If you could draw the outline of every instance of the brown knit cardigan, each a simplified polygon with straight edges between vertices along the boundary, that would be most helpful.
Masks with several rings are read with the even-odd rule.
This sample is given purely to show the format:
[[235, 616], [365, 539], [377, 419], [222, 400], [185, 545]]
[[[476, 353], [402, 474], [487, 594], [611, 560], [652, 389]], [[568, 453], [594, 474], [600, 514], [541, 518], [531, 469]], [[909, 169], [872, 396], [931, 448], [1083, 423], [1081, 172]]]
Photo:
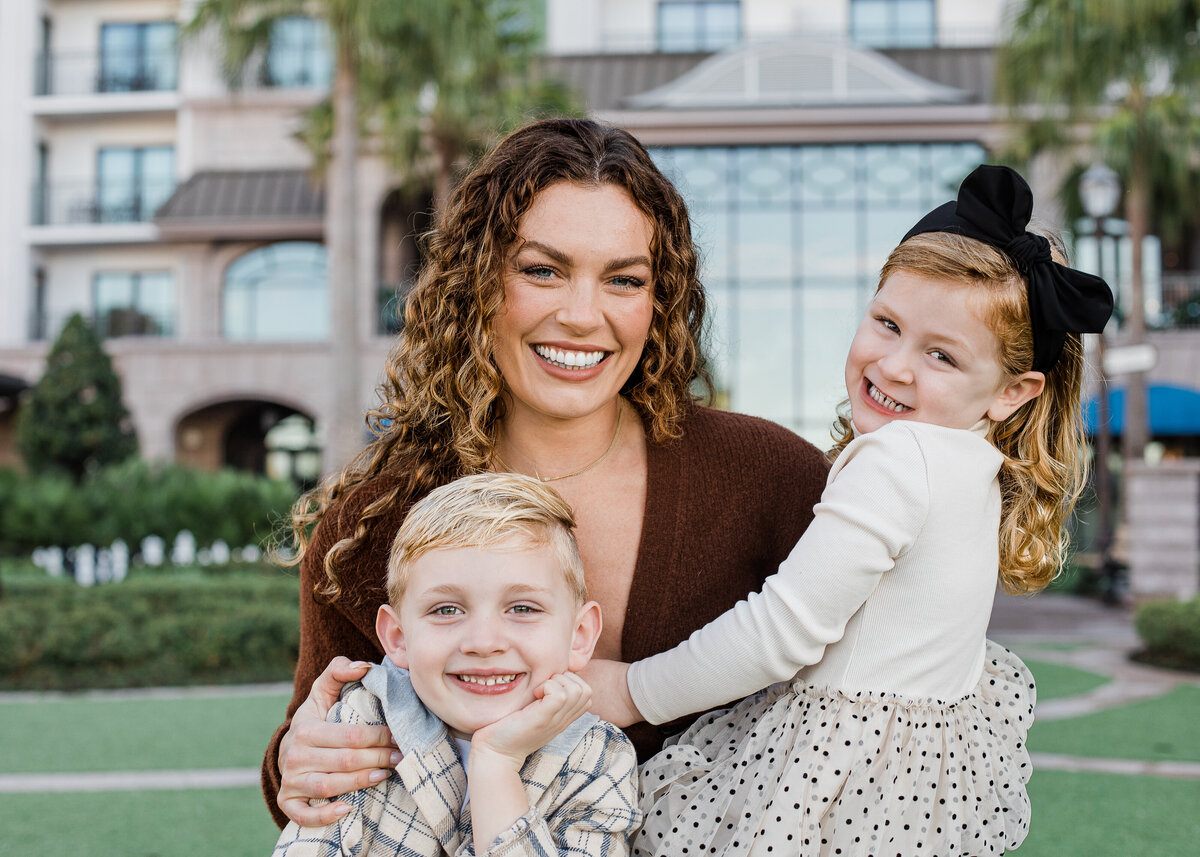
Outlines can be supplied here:
[[[671, 648], [761, 585], [790, 551], [810, 521], [824, 486], [829, 463], [821, 452], [789, 430], [762, 419], [698, 407], [686, 418], [681, 439], [647, 447], [647, 488], [641, 540], [623, 627], [621, 656], [628, 663]], [[277, 748], [294, 712], [305, 701], [313, 681], [336, 655], [378, 663], [384, 655], [373, 631], [377, 609], [386, 600], [385, 581], [389, 545], [408, 508], [402, 504], [373, 528], [370, 538], [341, 569], [343, 595], [334, 601], [313, 595], [314, 587], [325, 582], [321, 561], [330, 546], [350, 533], [361, 510], [393, 483], [382, 477], [358, 489], [324, 514], [300, 568], [300, 651], [287, 719], [273, 735], [264, 757], [262, 784], [267, 803], [281, 828], [287, 821], [275, 802], [280, 783]], [[627, 730], [643, 760], [656, 751], [665, 737], [681, 730], [687, 721], [655, 727], [642, 723]]]

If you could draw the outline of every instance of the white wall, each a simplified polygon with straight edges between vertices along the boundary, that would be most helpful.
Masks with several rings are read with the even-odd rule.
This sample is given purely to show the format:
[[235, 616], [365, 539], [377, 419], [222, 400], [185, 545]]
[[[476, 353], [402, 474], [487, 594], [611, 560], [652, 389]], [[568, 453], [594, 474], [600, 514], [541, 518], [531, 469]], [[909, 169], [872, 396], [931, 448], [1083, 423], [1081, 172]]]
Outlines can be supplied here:
[[[179, 10], [178, 0], [59, 0], [46, 4], [46, 11], [53, 21], [51, 41], [51, 50], [56, 53], [96, 52], [99, 48], [100, 26], [105, 23], [177, 20]], [[28, 0], [3, 0], [4, 4], [25, 4]]]

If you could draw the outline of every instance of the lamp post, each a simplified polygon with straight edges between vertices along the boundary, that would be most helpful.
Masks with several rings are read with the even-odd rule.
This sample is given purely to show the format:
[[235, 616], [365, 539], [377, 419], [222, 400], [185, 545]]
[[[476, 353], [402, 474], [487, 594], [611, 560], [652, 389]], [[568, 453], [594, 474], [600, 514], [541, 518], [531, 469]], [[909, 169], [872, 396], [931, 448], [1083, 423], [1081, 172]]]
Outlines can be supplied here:
[[[1106, 579], [1106, 600], [1115, 600], [1116, 566], [1111, 557], [1114, 528], [1112, 494], [1112, 479], [1109, 467], [1109, 458], [1112, 442], [1108, 396], [1107, 374], [1104, 367], [1106, 352], [1105, 333], [1098, 334], [1098, 359], [1100, 378], [1100, 390], [1097, 399], [1097, 428], [1095, 442], [1095, 479], [1099, 521], [1097, 544], [1099, 556], [1099, 569]], [[1104, 221], [1114, 210], [1119, 200], [1121, 191], [1119, 179], [1112, 169], [1101, 163], [1095, 163], [1081, 175], [1079, 191], [1083, 209], [1094, 222], [1097, 260], [1097, 275], [1103, 278], [1103, 240], [1105, 236]]]

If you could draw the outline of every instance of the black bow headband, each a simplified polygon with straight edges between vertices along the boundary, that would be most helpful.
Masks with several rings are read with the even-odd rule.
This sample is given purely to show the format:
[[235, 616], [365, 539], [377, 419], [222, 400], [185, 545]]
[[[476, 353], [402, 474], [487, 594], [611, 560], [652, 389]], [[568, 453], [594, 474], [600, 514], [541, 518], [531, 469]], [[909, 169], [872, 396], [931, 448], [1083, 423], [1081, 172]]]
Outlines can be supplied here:
[[945, 203], [927, 214], [905, 235], [904, 240], [923, 233], [938, 232], [961, 234], [995, 247], [1011, 258], [1026, 278], [1034, 344], [1033, 371], [1046, 371], [1054, 366], [1062, 350], [1067, 333], [1100, 333], [1113, 311], [1113, 297], [1108, 285], [1098, 277], [1052, 261], [1049, 241], [1043, 236], [1025, 231], [1032, 213], [1033, 199], [1029, 186], [1016, 171], [1004, 166], [981, 165], [962, 181], [956, 202]]

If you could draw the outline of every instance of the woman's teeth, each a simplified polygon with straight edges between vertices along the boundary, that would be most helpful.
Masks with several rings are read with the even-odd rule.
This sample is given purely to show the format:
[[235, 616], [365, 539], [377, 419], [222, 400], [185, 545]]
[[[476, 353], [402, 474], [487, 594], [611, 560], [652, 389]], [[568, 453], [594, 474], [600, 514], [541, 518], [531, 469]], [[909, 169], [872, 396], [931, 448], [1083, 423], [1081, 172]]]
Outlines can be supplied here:
[[547, 361], [561, 368], [572, 369], [584, 369], [593, 367], [605, 357], [606, 352], [602, 351], [587, 352], [577, 351], [567, 351], [538, 345], [533, 347], [538, 355]]
[[487, 686], [491, 686], [510, 683], [517, 679], [518, 674], [484, 676], [460, 674], [457, 677], [464, 682]]
[[885, 408], [899, 414], [913, 409], [894, 400], [882, 393], [879, 389], [869, 382], [867, 382], [868, 393], [872, 399]]

